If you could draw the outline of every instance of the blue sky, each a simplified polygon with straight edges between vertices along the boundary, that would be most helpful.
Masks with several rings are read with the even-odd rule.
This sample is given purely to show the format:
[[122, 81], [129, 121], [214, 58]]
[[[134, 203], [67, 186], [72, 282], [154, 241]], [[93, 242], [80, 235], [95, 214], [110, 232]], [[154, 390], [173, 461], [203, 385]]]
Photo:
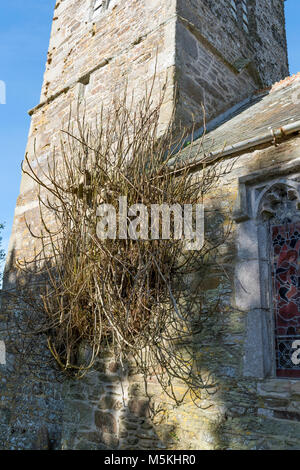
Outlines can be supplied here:
[[21, 175], [20, 166], [24, 156], [30, 121], [27, 111], [39, 103], [41, 87], [46, 60], [55, 0], [14, 0], [7, 2], [1, 1], [0, 10], [0, 79], [6, 83], [6, 105], [0, 105], [0, 221], [6, 223], [6, 228], [3, 234], [3, 245], [6, 249], [10, 234], [16, 200], [19, 190]]
[[[21, 176], [20, 165], [24, 155], [30, 120], [27, 111], [38, 104], [45, 65], [55, 0], [14, 0], [9, 2], [1, 1], [0, 12], [0, 80], [5, 81], [7, 86], [7, 105], [0, 105], [0, 222], [6, 222], [6, 228], [3, 234], [3, 246], [7, 247], [10, 234], [16, 200], [18, 195]], [[286, 0], [286, 6], [290, 69], [291, 74], [300, 71], [300, 48], [299, 41], [300, 19], [300, 0]]]

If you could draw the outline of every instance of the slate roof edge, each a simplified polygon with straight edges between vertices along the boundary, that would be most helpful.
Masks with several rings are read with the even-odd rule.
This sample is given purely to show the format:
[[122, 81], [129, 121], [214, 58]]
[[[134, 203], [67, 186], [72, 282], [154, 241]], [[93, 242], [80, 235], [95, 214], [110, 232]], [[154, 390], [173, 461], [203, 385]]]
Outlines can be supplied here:
[[[249, 97], [238, 103], [219, 115], [215, 118], [210, 121], [204, 126], [196, 130], [193, 134], [193, 141], [195, 141], [203, 136], [203, 132], [207, 133], [212, 131], [231, 118], [235, 112], [242, 108], [249, 103], [256, 97], [260, 94], [257, 93]], [[268, 95], [267, 89], [261, 95], [261, 97]], [[189, 136], [192, 137], [192, 135]]]
[[211, 164], [224, 157], [239, 153], [252, 148], [252, 149], [260, 145], [270, 143], [276, 143], [276, 140], [298, 132], [300, 132], [300, 119], [292, 123], [275, 129], [269, 127], [266, 133], [253, 138], [241, 141], [235, 144], [224, 147], [212, 152], [203, 155], [203, 157], [189, 162], [189, 158], [182, 158], [179, 153], [177, 156], [172, 158], [169, 162], [171, 167], [177, 164], [179, 160], [182, 160], [182, 165], [179, 165], [183, 168], [189, 167], [191, 170], [204, 165]]

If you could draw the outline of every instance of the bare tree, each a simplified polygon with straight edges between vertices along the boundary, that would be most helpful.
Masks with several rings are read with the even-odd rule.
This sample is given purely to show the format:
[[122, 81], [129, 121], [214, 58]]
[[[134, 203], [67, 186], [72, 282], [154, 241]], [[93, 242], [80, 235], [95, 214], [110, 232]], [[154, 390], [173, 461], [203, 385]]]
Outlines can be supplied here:
[[[148, 207], [154, 204], [199, 204], [217, 183], [221, 175], [231, 170], [213, 161], [208, 165], [199, 145], [199, 153], [186, 163], [180, 160], [180, 151], [186, 144], [186, 131], [174, 140], [174, 119], [159, 137], [160, 113], [164, 95], [154, 105], [150, 91], [140, 103], [129, 102], [125, 92], [123, 99], [116, 100], [108, 113], [102, 108], [92, 125], [87, 122], [84, 110], [78, 107], [75, 119], [71, 112], [68, 127], [62, 131], [60, 148], [54, 149], [46, 167], [42, 167], [35, 155], [26, 157], [22, 170], [35, 181], [38, 192], [41, 231], [37, 233], [27, 224], [39, 250], [32, 260], [25, 260], [18, 265], [22, 272], [39, 279], [39, 285], [29, 283], [21, 294], [31, 313], [26, 314], [26, 327], [33, 335], [45, 333], [50, 351], [61, 369], [81, 377], [92, 366], [103, 350], [109, 349], [123, 365], [132, 359], [145, 378], [154, 374], [167, 394], [178, 401], [173, 385], [175, 379], [185, 382], [187, 391], [195, 399], [199, 398], [203, 387], [209, 387], [199, 371], [193, 345], [207, 318], [220, 313], [220, 297], [208, 302], [202, 282], [209, 266], [215, 263], [218, 248], [228, 236], [229, 231], [220, 230], [207, 237], [200, 251], [185, 251], [184, 240], [175, 238], [173, 223], [170, 240], [98, 239], [97, 234], [97, 209], [100, 203], [109, 203], [117, 209], [118, 197], [126, 195], [129, 206], [141, 203]], [[194, 173], [195, 159], [202, 170]], [[82, 350], [90, 351], [83, 356]]]

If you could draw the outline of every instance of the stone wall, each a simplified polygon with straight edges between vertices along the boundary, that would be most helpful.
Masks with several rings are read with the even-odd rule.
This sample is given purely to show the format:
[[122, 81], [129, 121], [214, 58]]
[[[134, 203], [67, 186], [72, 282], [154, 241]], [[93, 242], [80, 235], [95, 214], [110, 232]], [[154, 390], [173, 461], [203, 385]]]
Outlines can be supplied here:
[[250, 41], [255, 51], [255, 62], [261, 75], [263, 83], [268, 86], [284, 77], [288, 75], [288, 66], [287, 47], [285, 26], [284, 3], [285, 0], [259, 0], [261, 1], [249, 0], [249, 19]]
[[[186, 398], [182, 405], [176, 406], [162, 391], [154, 377], [148, 381], [146, 394], [143, 380], [133, 369], [123, 380], [123, 391], [119, 383], [120, 378], [115, 365], [110, 358], [102, 362], [100, 369], [92, 372], [79, 385], [73, 384], [67, 393], [68, 401], [66, 407], [68, 418], [64, 419], [66, 431], [64, 445], [68, 448], [95, 448], [148, 449], [300, 449], [299, 381], [275, 378], [273, 371], [260, 378], [260, 371], [248, 376], [246, 360], [248, 319], [248, 306], [237, 305], [241, 288], [236, 282], [237, 262], [241, 253], [249, 250], [250, 237], [245, 237], [243, 246], [236, 246], [237, 223], [226, 246], [222, 247], [220, 255], [229, 279], [224, 278], [214, 266], [207, 272], [205, 286], [212, 299], [221, 294], [223, 300], [219, 319], [208, 318], [207, 325], [202, 334], [194, 338], [195, 355], [199, 369], [209, 385], [214, 385], [211, 389], [203, 390], [201, 407], [196, 407], [190, 398]], [[219, 185], [206, 201], [206, 220], [215, 221], [234, 207], [238, 190], [238, 178], [261, 171], [267, 171], [273, 168], [285, 168], [299, 158], [298, 150], [300, 136], [287, 139], [279, 145], [248, 151], [236, 158], [231, 173], [222, 179]], [[84, 415], [79, 419], [80, 424], [71, 440], [69, 424], [82, 405]], [[259, 292], [253, 290], [256, 280], [248, 276], [247, 288], [250, 296], [259, 297]], [[182, 383], [174, 381], [175, 389], [178, 397], [182, 396], [186, 389]]]
[[91, 94], [100, 96], [104, 102], [107, 97], [111, 98], [114, 91], [118, 91], [127, 79], [131, 88], [137, 91], [137, 87], [132, 81], [146, 82], [153, 76], [157, 50], [157, 68], [159, 72], [174, 66], [175, 18], [176, 0], [168, 0], [164, 2], [154, 0], [150, 2], [133, 0], [124, 3], [118, 0], [110, 0], [108, 8], [93, 16], [93, 0], [60, 0], [56, 3], [41, 100], [42, 101], [52, 96], [69, 84], [75, 82], [101, 68], [107, 66], [103, 75], [92, 77], [93, 81]]
[[[78, 100], [84, 102], [87, 118], [91, 123], [100, 110], [101, 105], [108, 106], [114, 97], [120, 97], [127, 86], [128, 96], [138, 100], [144, 97], [146, 88], [150, 89], [156, 76], [153, 92], [153, 99], [157, 100], [163, 86], [168, 83], [161, 115], [161, 130], [169, 123], [173, 108], [174, 95], [175, 39], [175, 0], [168, 0], [163, 3], [157, 0], [150, 2], [133, 0], [124, 4], [118, 1], [109, 2], [109, 8], [91, 20], [92, 0], [64, 0], [57, 2], [55, 10], [47, 64], [40, 104], [30, 112], [32, 119], [26, 152], [33, 162], [37, 157], [40, 163], [45, 164], [50, 151], [60, 143], [61, 129], [68, 124], [71, 104], [75, 116]], [[33, 227], [38, 225], [37, 200], [33, 182], [24, 175], [21, 184], [20, 195], [17, 202], [8, 258], [28, 257], [33, 250], [32, 241], [26, 234], [24, 214], [32, 221]]]
[[[233, 227], [232, 235], [220, 253], [228, 278], [223, 277], [212, 265], [205, 278], [205, 287], [212, 300], [221, 294], [222, 306], [219, 319], [208, 318], [206, 328], [193, 341], [199, 370], [212, 388], [202, 392], [201, 407], [196, 407], [191, 399], [187, 397], [179, 407], [163, 393], [155, 378], [149, 378], [146, 391], [143, 379], [130, 363], [125, 374], [110, 356], [103, 355], [93, 370], [81, 381], [66, 380], [61, 388], [60, 415], [55, 417], [61, 424], [61, 446], [65, 449], [273, 449], [298, 449], [300, 440], [299, 381], [275, 378], [272, 372], [262, 377], [258, 371], [250, 376], [247, 372], [246, 356], [248, 329], [248, 305], [238, 304], [241, 288], [235, 281], [240, 253], [249, 250], [250, 237], [245, 237], [243, 246], [236, 246], [237, 224]], [[216, 228], [212, 221], [223, 220], [219, 216], [232, 210], [237, 198], [239, 178], [262, 171], [269, 172], [275, 167], [284, 169], [299, 158], [298, 152], [300, 136], [288, 138], [278, 145], [249, 151], [233, 159], [234, 165], [231, 173], [223, 178], [206, 201], [206, 219], [211, 221], [212, 226], [208, 226], [208, 230]], [[256, 284], [249, 277], [247, 287], [248, 295], [256, 299], [260, 293], [251, 291]], [[180, 381], [173, 381], [178, 398], [187, 390]], [[34, 401], [41, 414], [45, 413], [46, 407], [42, 397], [42, 402]], [[24, 443], [21, 435], [16, 434], [16, 446], [22, 447]], [[2, 429], [6, 431], [7, 412], [2, 414]], [[43, 417], [41, 421], [53, 432], [47, 419]], [[38, 387], [38, 381], [33, 381], [29, 387]], [[289, 169], [289, 178], [294, 176]], [[30, 409], [28, 400], [25, 409]], [[13, 446], [13, 441], [5, 444]]]
[[[160, 132], [169, 124], [175, 100], [175, 91], [177, 83], [177, 120], [189, 126], [193, 119], [200, 125], [203, 118], [201, 103], [205, 105], [207, 121], [252, 94], [253, 90], [282, 78], [288, 74], [282, 0], [257, 2], [250, 16], [256, 23], [250, 28], [254, 36], [248, 37], [233, 18], [227, 0], [213, 1], [205, 0], [165, 0], [131, 0], [125, 3], [118, 0], [110, 0], [107, 7], [93, 17], [93, 0], [58, 0], [55, 8], [49, 50], [40, 103], [30, 111], [32, 119], [26, 151], [30, 159], [45, 162], [50, 150], [59, 144], [62, 127], [67, 125], [72, 104], [74, 114], [78, 100], [85, 103], [87, 119], [92, 122], [102, 104], [108, 107], [113, 97], [120, 96], [126, 87], [128, 96], [134, 95], [136, 100], [144, 96], [146, 87], [150, 88], [155, 74], [153, 97], [156, 101], [163, 85], [167, 83], [164, 103], [161, 112]], [[36, 195], [32, 182], [23, 175], [9, 250], [9, 257], [29, 256], [33, 248], [25, 232], [24, 215], [28, 215], [34, 225], [38, 224]], [[236, 63], [240, 58], [252, 61], [249, 66], [239, 69]], [[272, 12], [270, 12], [270, 3], [274, 3]]]
[[207, 121], [215, 117], [250, 95], [254, 89], [262, 88], [282, 79], [288, 75], [287, 47], [286, 42], [284, 12], [284, 2], [280, 0], [272, 1], [249, 1], [249, 32], [246, 32], [233, 15], [229, 0], [178, 0], [178, 17], [176, 39], [176, 67], [179, 99], [178, 108], [178, 118], [186, 124], [194, 121], [200, 126], [203, 115], [200, 104], [204, 103]]
[[[79, 99], [84, 104], [90, 123], [100, 109], [101, 104], [106, 105], [115, 97], [120, 97], [126, 86], [129, 98], [134, 93], [136, 101], [144, 95], [146, 87], [150, 88], [156, 74], [153, 95], [154, 99], [158, 98], [161, 88], [167, 80], [167, 87], [161, 121], [162, 129], [168, 124], [174, 101], [175, 29], [175, 0], [163, 1], [134, 0], [125, 3], [114, 0], [110, 1], [107, 9], [93, 16], [93, 0], [58, 0], [54, 12], [53, 25], [40, 104], [30, 111], [32, 118], [26, 151], [35, 169], [38, 162], [43, 166], [54, 147], [59, 145], [62, 127], [67, 124], [71, 105], [74, 113]], [[76, 420], [72, 397], [64, 403], [63, 397], [67, 393], [68, 385], [62, 377], [56, 377], [56, 373], [48, 363], [49, 356], [45, 350], [47, 345], [41, 344], [42, 351], [28, 350], [28, 356], [16, 354], [14, 341], [9, 339], [6, 333], [8, 320], [10, 336], [14, 336], [15, 326], [18, 319], [18, 303], [11, 296], [3, 298], [0, 321], [1, 337], [6, 341], [7, 357], [7, 366], [0, 366], [1, 401], [0, 408], [0, 448], [27, 449], [38, 445], [54, 448], [60, 447], [63, 441], [70, 449], [75, 443], [68, 438], [71, 426]], [[31, 179], [23, 175], [16, 207], [4, 282], [4, 290], [16, 288], [15, 263], [17, 259], [29, 259], [38, 245], [27, 232], [25, 217], [33, 229], [38, 229], [40, 222], [36, 187]], [[88, 404], [96, 408], [101, 399], [101, 387], [88, 393], [96, 395], [95, 402]], [[76, 443], [83, 439], [79, 431], [82, 427], [89, 428], [80, 414]], [[95, 432], [95, 422], [90, 421], [91, 432]], [[62, 423], [65, 415], [64, 437], [62, 433]], [[84, 410], [84, 397], [80, 397], [83, 402], [79, 409]], [[111, 438], [104, 432], [105, 443]], [[114, 434], [111, 444], [117, 440]], [[97, 423], [101, 421], [100, 411]], [[130, 432], [127, 438], [133, 440]], [[107, 426], [106, 430], [116, 428]], [[17, 344], [18, 332], [15, 338]]]
[[[216, 448], [299, 448], [300, 428], [298, 406], [298, 382], [245, 376], [245, 356], [248, 315], [247, 309], [237, 308], [234, 275], [238, 255], [235, 243], [236, 226], [231, 239], [221, 254], [229, 275], [226, 280], [213, 269], [207, 274], [206, 289], [212, 299], [221, 293], [223, 300], [220, 323], [209, 318], [203, 336], [194, 338], [195, 355], [203, 375], [218, 386], [212, 395], [204, 391], [201, 407], [197, 408], [190, 399], [178, 407], [163, 393], [154, 378], [149, 379], [146, 393], [143, 380], [130, 365], [125, 376], [110, 357], [102, 357], [96, 367], [81, 381], [63, 380], [49, 367], [41, 368], [17, 360], [12, 349], [8, 348], [8, 364], [0, 367], [0, 448], [31, 448], [35, 446], [70, 449], [141, 448], [211, 449]], [[31, 111], [32, 119], [27, 150], [34, 165], [37, 158], [44, 165], [50, 151], [59, 141], [62, 122], [67, 122], [71, 104], [77, 103], [78, 96], [86, 100], [88, 119], [93, 119], [100, 101], [107, 104], [115, 93], [119, 94], [128, 80], [128, 92], [135, 90], [137, 98], [144, 92], [144, 85], [153, 79], [157, 52], [157, 83], [154, 92], [155, 97], [167, 74], [169, 78], [165, 105], [162, 115], [162, 128], [168, 123], [174, 99], [175, 80], [179, 86], [178, 118], [189, 124], [192, 112], [201, 123], [200, 105], [203, 98], [208, 116], [212, 117], [248, 95], [259, 86], [257, 70], [264, 85], [287, 75], [287, 66], [281, 0], [256, 2], [257, 14], [252, 43], [228, 15], [225, 0], [215, 1], [136, 0], [125, 2], [111, 1], [107, 10], [92, 19], [91, 0], [63, 0], [57, 2], [46, 70], [40, 105]], [[246, 152], [238, 158], [232, 170], [206, 202], [207, 215], [212, 222], [212, 230], [219, 213], [233, 207], [238, 191], [238, 178], [258, 170], [291, 161], [298, 157], [299, 136], [282, 142], [278, 147], [270, 147]], [[29, 258], [35, 247], [26, 229], [25, 215], [35, 229], [39, 226], [36, 189], [29, 178], [23, 176], [16, 212], [4, 287], [12, 288], [15, 280], [13, 262], [18, 257]], [[1, 322], [12, 314], [12, 324], [19, 307], [10, 299], [3, 299]], [[256, 67], [249, 66], [238, 72], [233, 63], [241, 57], [253, 57]], [[186, 390], [179, 381], [174, 384], [179, 397]]]
[[[222, 248], [221, 254], [229, 279], [217, 274], [213, 267], [207, 274], [205, 286], [212, 299], [221, 293], [223, 301], [219, 320], [208, 318], [207, 326], [201, 335], [194, 338], [195, 356], [202, 374], [215, 386], [210, 392], [203, 391], [201, 407], [196, 407], [188, 397], [181, 406], [176, 406], [162, 391], [154, 378], [148, 380], [146, 392], [143, 380], [131, 365], [124, 375], [112, 358], [103, 356], [95, 368], [81, 381], [65, 380], [63, 385], [55, 385], [49, 368], [45, 378], [27, 374], [26, 367], [18, 376], [1, 366], [2, 375], [1, 390], [2, 395], [0, 419], [1, 445], [5, 448], [31, 448], [39, 438], [40, 426], [46, 427], [53, 443], [61, 431], [61, 441], [53, 445], [67, 449], [104, 449], [109, 448], [132, 449], [299, 449], [300, 438], [299, 381], [275, 378], [270, 372], [265, 378], [245, 375], [245, 352], [247, 348], [248, 307], [236, 306], [240, 288], [235, 281], [235, 272], [240, 249], [248, 250], [249, 240], [246, 236], [244, 247], [233, 246], [237, 234], [236, 225], [228, 244]], [[245, 152], [236, 159], [231, 173], [225, 177], [206, 201], [207, 219], [213, 221], [222, 213], [232, 209], [237, 198], [238, 178], [261, 171], [284, 168], [297, 161], [300, 136], [287, 139], [278, 145]], [[185, 391], [184, 384], [174, 382], [176, 392], [180, 397]], [[256, 284], [248, 282], [249, 295], [258, 297], [258, 293], [250, 290]], [[8, 433], [12, 428], [13, 434], [8, 439]], [[293, 177], [293, 171], [289, 170], [289, 177]]]
[[[77, 441], [72, 441], [71, 448], [102, 448], [103, 444], [109, 447], [132, 449], [158, 448], [181, 449], [298, 449], [300, 444], [299, 380], [276, 379], [271, 371], [264, 377], [248, 376], [245, 361], [245, 352], [247, 348], [248, 311], [246, 306], [237, 305], [240, 288], [235, 281], [239, 251], [249, 249], [249, 238], [245, 237], [243, 247], [233, 246], [238, 231], [235, 224], [231, 237], [221, 253], [223, 265], [226, 269], [229, 279], [216, 274], [214, 267], [207, 273], [206, 288], [212, 298], [222, 295], [223, 300], [220, 317], [215, 324], [213, 319], [208, 319], [207, 326], [201, 335], [194, 338], [198, 365], [204, 378], [216, 387], [202, 393], [201, 408], [196, 407], [190, 398], [178, 407], [163, 393], [154, 378], [148, 381], [146, 394], [142, 378], [135, 374], [134, 370], [124, 379], [123, 392], [117, 383], [117, 376], [114, 364], [106, 366], [106, 374], [95, 372], [79, 385], [80, 389], [75, 386], [69, 396], [71, 400], [67, 408], [71, 422], [72, 411], [75, 407], [73, 400], [80, 400], [85, 395], [88, 417], [76, 436]], [[238, 178], [261, 171], [284, 168], [299, 158], [298, 149], [300, 136], [287, 139], [279, 145], [245, 152], [236, 159], [232, 172], [224, 178], [206, 201], [207, 220], [214, 220], [221, 213], [232, 209], [237, 198]], [[184, 384], [174, 381], [175, 389], [179, 397], [185, 393]], [[247, 287], [251, 297], [258, 297], [260, 293], [251, 291], [255, 284], [249, 277]], [[101, 397], [87, 397], [97, 389], [101, 389]], [[289, 170], [289, 178], [294, 175]], [[146, 405], [149, 398], [149, 411]]]
[[62, 393], [62, 376], [55, 366], [50, 366], [51, 356], [45, 343], [40, 336], [26, 340], [20, 333], [19, 327], [20, 319], [19, 313], [25, 310], [18, 299], [1, 291], [0, 330], [1, 338], [5, 341], [6, 351], [6, 363], [0, 366], [0, 450], [23, 450], [32, 449], [51, 450], [60, 449], [62, 434], [62, 412], [63, 408]]

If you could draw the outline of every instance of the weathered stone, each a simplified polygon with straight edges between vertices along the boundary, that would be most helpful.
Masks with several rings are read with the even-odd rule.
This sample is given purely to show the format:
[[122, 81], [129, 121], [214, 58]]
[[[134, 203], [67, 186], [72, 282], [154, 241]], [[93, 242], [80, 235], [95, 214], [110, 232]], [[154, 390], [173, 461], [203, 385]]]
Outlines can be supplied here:
[[135, 383], [129, 386], [129, 388], [128, 393], [130, 397], [136, 397], [140, 395], [141, 393], [141, 388], [142, 390], [141, 384]]
[[110, 362], [108, 365], [107, 369], [110, 373], [114, 374], [118, 372], [119, 370], [119, 364], [116, 362]]
[[296, 395], [300, 396], [300, 382], [298, 382], [290, 384], [290, 388], [292, 395]]
[[110, 434], [106, 432], [104, 432], [103, 431], [101, 440], [108, 448], [112, 449], [114, 449], [118, 448], [119, 444], [119, 439], [114, 435]]
[[137, 436], [139, 439], [143, 439], [147, 440], [148, 439], [152, 439], [156, 437], [156, 435], [155, 431], [151, 429], [147, 430], [143, 430], [141, 429], [137, 431]]
[[147, 441], [145, 440], [141, 440], [139, 444], [139, 446], [141, 449], [145, 449], [149, 450], [151, 449], [155, 449], [157, 445], [157, 442], [155, 441], [150, 441], [152, 440]]
[[295, 401], [294, 397], [291, 397], [291, 401], [288, 402], [288, 406], [286, 406], [287, 411], [299, 412], [300, 414], [300, 399], [299, 401]]
[[149, 417], [150, 412], [149, 409], [149, 400], [147, 399], [131, 399], [128, 404], [128, 407], [131, 413], [138, 417]]
[[265, 402], [267, 408], [276, 409], [286, 409], [289, 404], [289, 401], [284, 399], [271, 398], [267, 398], [266, 397]]
[[8, 424], [10, 423], [11, 415], [11, 411], [10, 409], [1, 407], [0, 409], [1, 419], [1, 424], [9, 425]]
[[117, 432], [117, 423], [115, 418], [111, 413], [107, 413], [100, 411], [97, 410], [95, 413], [95, 423], [98, 428], [103, 432], [110, 434], [116, 434]]
[[258, 414], [262, 416], [265, 416], [271, 418], [274, 416], [274, 411], [269, 409], [261, 408], [260, 407], [257, 411]]
[[[268, 380], [258, 385], [258, 392], [265, 391], [263, 392], [280, 393], [288, 393], [292, 390], [291, 389], [296, 391], [296, 388], [293, 388], [294, 385], [291, 385], [288, 381], [275, 379], [276, 380]], [[299, 390], [300, 392], [300, 387]]]
[[122, 403], [111, 395], [106, 395], [100, 400], [99, 404], [99, 408], [106, 410], [108, 409], [119, 410], [122, 408]]
[[146, 422], [148, 421], [144, 422], [141, 426], [141, 430], [142, 429], [148, 430], [153, 428], [153, 424], [150, 422]]
[[139, 426], [139, 423], [135, 421], [129, 421], [125, 420], [124, 422], [123, 420], [123, 425], [127, 430], [132, 431], [136, 430]]
[[[274, 363], [270, 365], [267, 330], [271, 323], [270, 306], [269, 259], [266, 255], [267, 237], [262, 236], [257, 219], [250, 220], [256, 209], [250, 204], [278, 172], [273, 165], [287, 166], [299, 157], [299, 136], [295, 135], [281, 141], [242, 151], [232, 171], [222, 176], [220, 182], [206, 195], [208, 228], [207, 235], [212, 236], [229, 225], [222, 213], [228, 211], [242, 188], [241, 178], [253, 173], [257, 181], [249, 184], [244, 192], [252, 195], [238, 217], [245, 225], [233, 226], [233, 237], [220, 247], [216, 260], [226, 272], [226, 283], [215, 266], [207, 266], [204, 279], [196, 277], [185, 283], [193, 290], [202, 285], [207, 297], [201, 312], [205, 332], [191, 340], [202, 377], [209, 393], [202, 389], [199, 409], [189, 397], [178, 407], [160, 390], [157, 378], [149, 378], [149, 388], [157, 414], [154, 427], [150, 421], [149, 402], [144, 396], [143, 379], [134, 365], [129, 368], [129, 379], [123, 377], [111, 354], [101, 351], [101, 361], [79, 382], [68, 381], [68, 387], [57, 385], [50, 370], [43, 374], [38, 367], [34, 374], [27, 373], [26, 360], [17, 375], [11, 365], [13, 348], [8, 348], [8, 363], [1, 372], [8, 378], [0, 386], [0, 448], [30, 448], [39, 428], [46, 422], [51, 440], [66, 449], [153, 448], [203, 449], [226, 448], [251, 449], [296, 448], [300, 437], [299, 408], [300, 385], [291, 380], [265, 379], [272, 376]], [[87, 120], [92, 120], [100, 100], [106, 108], [116, 93], [120, 97], [126, 85], [129, 95], [141, 96], [146, 85], [151, 84], [156, 70], [157, 81], [152, 89], [155, 103], [167, 76], [165, 101], [161, 110], [160, 133], [168, 127], [176, 98], [175, 121], [192, 127], [194, 115], [199, 128], [203, 123], [202, 103], [208, 121], [252, 95], [254, 91], [284, 77], [288, 72], [282, 0], [248, 2], [249, 31], [245, 32], [240, 1], [235, 16], [227, 0], [149, 0], [107, 1], [95, 12], [91, 0], [57, 1], [40, 105], [31, 111], [32, 121], [27, 150], [35, 168], [41, 163], [41, 171], [47, 170], [47, 157], [52, 147], [59, 146], [63, 118], [67, 119], [70, 107], [79, 98], [85, 100]], [[41, 227], [35, 183], [24, 174], [16, 210], [8, 262], [32, 256], [36, 246], [26, 228], [25, 217], [36, 228]], [[229, 122], [230, 128], [224, 135], [220, 124], [221, 143], [230, 145], [233, 138], [243, 140], [237, 120]], [[210, 306], [220, 300], [221, 321], [210, 317]], [[1, 325], [9, 313], [17, 312], [17, 306], [8, 301], [0, 318]], [[263, 110], [249, 131], [251, 137], [262, 129]], [[5, 285], [11, 287], [15, 281], [14, 269], [8, 266]], [[267, 108], [267, 115], [274, 115], [278, 104], [276, 98]], [[187, 389], [174, 381], [174, 391], [182, 397]], [[274, 213], [272, 204], [280, 200], [270, 192], [269, 216]], [[299, 174], [299, 168], [279, 177], [292, 179]], [[286, 113], [288, 102], [283, 107], [287, 119], [297, 119], [295, 101], [292, 117]], [[288, 189], [288, 201], [296, 201], [297, 191]], [[252, 103], [247, 103], [247, 123], [251, 123]], [[40, 447], [47, 441], [45, 432], [41, 430]], [[90, 351], [82, 351], [81, 362], [89, 357]], [[255, 173], [262, 169], [266, 170], [265, 180]], [[219, 387], [210, 387], [210, 375]], [[229, 166], [236, 159], [228, 155]], [[295, 88], [294, 100], [300, 95]], [[229, 117], [220, 117], [219, 124]], [[255, 102], [263, 97], [255, 95]]]
[[96, 444], [96, 443], [85, 440], [80, 440], [74, 447], [75, 450], [109, 450], [108, 447], [103, 444], [100, 443]]
[[139, 441], [139, 439], [135, 437], [130, 437], [127, 439], [127, 443], [131, 446], [132, 445], [136, 445]]
[[115, 375], [100, 374], [99, 378], [101, 382], [116, 383], [120, 382], [121, 378], [119, 376]]
[[95, 443], [101, 443], [101, 432], [97, 432], [93, 431], [95, 432], [90, 432], [84, 433], [84, 438], [88, 441]]
[[50, 443], [48, 429], [44, 426], [39, 429], [37, 433], [35, 442], [33, 448], [35, 450], [50, 450]]
[[240, 416], [244, 414], [245, 414], [246, 409], [243, 407], [234, 406], [230, 407], [227, 413], [231, 415], [232, 416]]
[[79, 422], [81, 426], [87, 426], [87, 427], [91, 426], [94, 421], [94, 411], [93, 406], [88, 403], [79, 401], [72, 401], [67, 401], [67, 406], [64, 413], [64, 418], [67, 422], [79, 424]]

